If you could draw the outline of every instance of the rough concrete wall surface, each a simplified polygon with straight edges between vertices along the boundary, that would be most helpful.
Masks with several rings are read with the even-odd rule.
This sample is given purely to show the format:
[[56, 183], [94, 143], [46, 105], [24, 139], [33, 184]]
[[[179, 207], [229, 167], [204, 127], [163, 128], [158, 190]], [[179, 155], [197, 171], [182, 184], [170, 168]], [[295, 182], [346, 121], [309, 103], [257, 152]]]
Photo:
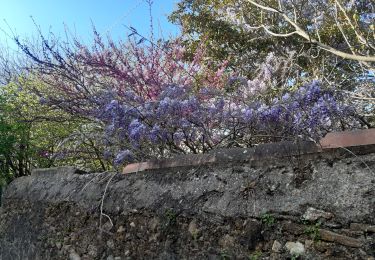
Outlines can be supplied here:
[[296, 157], [288, 159], [267, 161], [255, 164], [250, 162], [218, 163], [189, 167], [180, 167], [152, 170], [130, 174], [99, 173], [85, 174], [70, 167], [37, 170], [30, 176], [17, 179], [9, 185], [3, 195], [3, 205], [0, 212], [0, 259], [197, 259], [375, 259], [375, 173], [370, 169], [375, 163], [375, 153], [365, 155], [346, 157], [324, 156]]

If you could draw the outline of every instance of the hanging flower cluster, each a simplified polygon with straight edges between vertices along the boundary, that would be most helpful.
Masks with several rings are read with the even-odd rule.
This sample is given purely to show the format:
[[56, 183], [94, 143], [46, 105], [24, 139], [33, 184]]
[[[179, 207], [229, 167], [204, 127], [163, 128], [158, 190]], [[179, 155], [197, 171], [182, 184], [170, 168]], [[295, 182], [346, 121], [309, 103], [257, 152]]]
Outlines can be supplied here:
[[312, 82], [294, 92], [288, 92], [279, 98], [275, 98], [269, 103], [251, 100], [243, 100], [240, 90], [227, 96], [224, 91], [204, 88], [197, 92], [187, 88], [176, 85], [166, 87], [155, 100], [149, 101], [141, 99], [137, 99], [134, 93], [128, 95], [126, 99], [120, 102], [114, 99], [110, 101], [98, 118], [106, 125], [105, 137], [109, 142], [109, 148], [122, 148], [120, 153], [116, 156], [116, 163], [122, 163], [127, 160], [139, 159], [156, 156], [168, 156], [174, 153], [203, 153], [214, 148], [233, 145], [248, 146], [271, 140], [289, 139], [299, 136], [308, 139], [317, 139], [329, 131], [355, 127], [359, 125], [355, 118], [355, 111], [340, 101], [333, 91], [322, 88], [318, 82]]

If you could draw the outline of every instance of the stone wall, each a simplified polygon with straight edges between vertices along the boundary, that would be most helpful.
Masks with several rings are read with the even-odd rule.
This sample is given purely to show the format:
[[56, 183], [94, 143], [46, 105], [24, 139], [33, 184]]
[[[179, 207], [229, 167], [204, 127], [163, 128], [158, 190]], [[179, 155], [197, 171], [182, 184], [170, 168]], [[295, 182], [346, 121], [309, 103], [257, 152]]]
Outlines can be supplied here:
[[[3, 205], [0, 211], [0, 259], [192, 259], [375, 259], [375, 175], [374, 171], [375, 155], [373, 147], [359, 147], [354, 157], [350, 152], [337, 150], [319, 151], [309, 146], [297, 154], [293, 148], [284, 145], [278, 152], [258, 153], [263, 148], [249, 149], [234, 149], [217, 152], [219, 159], [212, 163], [202, 163], [185, 166], [148, 170], [131, 174], [99, 173], [86, 174], [71, 167], [35, 170], [32, 175], [14, 180], [3, 193]], [[254, 160], [249, 160], [246, 153], [260, 155]]]

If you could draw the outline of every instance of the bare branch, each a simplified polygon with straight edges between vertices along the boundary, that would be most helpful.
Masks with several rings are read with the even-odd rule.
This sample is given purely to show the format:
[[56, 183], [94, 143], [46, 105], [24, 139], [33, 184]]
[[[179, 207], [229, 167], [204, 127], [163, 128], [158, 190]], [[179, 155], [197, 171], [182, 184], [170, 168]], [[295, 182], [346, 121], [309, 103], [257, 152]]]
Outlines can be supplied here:
[[267, 26], [261, 25], [263, 26], [259, 26], [265, 29], [264, 30], [269, 34], [273, 36], [280, 37], [288, 37], [298, 33], [299, 32], [295, 31], [288, 33], [283, 34], [279, 33], [277, 33], [273, 32], [266, 27]]
[[280, 13], [280, 11], [274, 8], [265, 6], [257, 3], [251, 0], [249, 0], [247, 1], [254, 5], [260, 8], [271, 12]]
[[[311, 43], [316, 45], [324, 50], [341, 57], [347, 59], [365, 62], [375, 62], [375, 56], [365, 56], [354, 54], [347, 53], [336, 49], [321, 42], [313, 38], [303, 29], [295, 22], [289, 18], [286, 14], [281, 11], [271, 7], [262, 5], [251, 0], [246, 0], [251, 4], [260, 8], [267, 11], [277, 13], [283, 17], [287, 22], [295, 28], [295, 32], [284, 34], [275, 34], [278, 36], [288, 37], [294, 34], [297, 34]], [[266, 25], [261, 25], [262, 28], [266, 29]], [[267, 29], [266, 31], [272, 35]]]

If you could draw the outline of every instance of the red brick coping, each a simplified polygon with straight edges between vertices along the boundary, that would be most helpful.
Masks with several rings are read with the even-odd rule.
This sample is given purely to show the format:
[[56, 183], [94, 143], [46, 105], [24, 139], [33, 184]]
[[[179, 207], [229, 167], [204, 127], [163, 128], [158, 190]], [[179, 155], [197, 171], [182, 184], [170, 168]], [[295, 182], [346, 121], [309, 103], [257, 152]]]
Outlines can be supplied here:
[[214, 150], [206, 154], [194, 154], [178, 156], [174, 158], [155, 160], [144, 162], [130, 164], [123, 168], [124, 174], [153, 169], [157, 169], [188, 166], [196, 166], [204, 164], [229, 162], [238, 161], [256, 161], [275, 158], [287, 158], [292, 156], [313, 154], [340, 148], [349, 148], [375, 145], [375, 129], [365, 129], [353, 131], [337, 132], [328, 133], [325, 137], [320, 140], [319, 144], [303, 141], [297, 142], [283, 142], [264, 144], [251, 148], [234, 148]]
[[329, 133], [322, 139], [320, 140], [320, 144], [323, 149], [358, 146], [370, 145], [375, 144], [375, 129], [374, 128], [370, 129], [367, 129], [352, 131]]

